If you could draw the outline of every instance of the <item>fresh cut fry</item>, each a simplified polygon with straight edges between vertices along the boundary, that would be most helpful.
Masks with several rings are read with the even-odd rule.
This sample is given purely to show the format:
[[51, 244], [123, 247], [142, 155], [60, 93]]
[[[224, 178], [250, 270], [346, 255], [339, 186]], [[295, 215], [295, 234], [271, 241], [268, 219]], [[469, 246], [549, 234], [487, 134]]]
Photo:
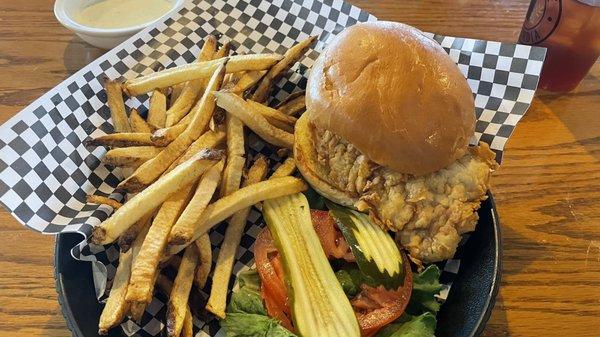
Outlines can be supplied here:
[[193, 337], [193, 319], [191, 311], [188, 304], [187, 308], [180, 337]]
[[169, 127], [163, 128], [157, 130], [151, 135], [151, 139], [153, 143], [157, 146], [166, 146], [172, 142], [180, 135], [184, 132], [188, 125], [189, 121], [186, 123], [179, 123]]
[[136, 109], [131, 109], [129, 119], [130, 124], [133, 132], [138, 133], [151, 133], [155, 131], [155, 127], [149, 124], [141, 117]]
[[187, 82], [183, 82], [183, 83], [176, 84], [171, 87], [171, 91], [169, 99], [169, 107], [172, 107], [175, 103], [181, 94], [181, 93]]
[[[177, 99], [172, 105], [167, 112], [166, 126], [168, 127], [174, 125], [188, 113], [194, 104], [201, 92], [201, 91], [205, 84], [205, 79], [199, 79], [195, 80], [189, 81], [184, 84], [180, 94]], [[197, 60], [198, 62], [202, 62], [212, 60], [216, 50], [217, 42], [216, 38], [210, 34], [205, 40]]]
[[115, 148], [108, 151], [100, 160], [106, 165], [120, 167], [137, 167], [158, 155], [162, 150], [162, 148], [153, 146], [137, 146], [133, 147]]
[[83, 143], [87, 146], [95, 146], [118, 147], [143, 146], [150, 146], [154, 145], [152, 142], [150, 133], [114, 133], [101, 136], [94, 138], [88, 139]]
[[115, 210], [119, 209], [122, 205], [123, 204], [115, 200], [108, 197], [96, 195], [87, 195], [86, 200], [87, 203], [103, 205], [107, 205], [111, 207]]
[[187, 150], [176, 160], [169, 167], [165, 172], [169, 172], [177, 166], [193, 157], [197, 153], [205, 149], [214, 149], [220, 146], [225, 139], [225, 132], [220, 132], [208, 131], [201, 136], [189, 146]]
[[[293, 177], [283, 177], [257, 183], [240, 189], [227, 196], [222, 198], [211, 204], [201, 213], [195, 213], [195, 221], [194, 234], [191, 241], [185, 243], [184, 246], [197, 239], [217, 224], [229, 217], [238, 211], [262, 201], [269, 199], [301, 192], [307, 189], [307, 187], [303, 180]], [[182, 246], [168, 246], [167, 255], [172, 255], [182, 250]]]
[[194, 279], [194, 283], [198, 289], [203, 289], [205, 285], [209, 275], [211, 267], [212, 259], [212, 249], [209, 234], [205, 234], [195, 241], [195, 245], [198, 251], [199, 259], [198, 265]]
[[129, 308], [128, 304], [125, 300], [129, 278], [131, 274], [132, 261], [133, 257], [131, 251], [125, 253], [121, 253], [119, 257], [119, 264], [117, 268], [110, 293], [105, 306], [100, 317], [98, 325], [98, 334], [102, 335], [107, 334], [109, 329], [119, 324], [123, 319]]
[[171, 229], [168, 241], [170, 245], [177, 245], [189, 242], [193, 233], [195, 223], [189, 220], [194, 218], [195, 214], [200, 214], [206, 207], [212, 198], [221, 178], [221, 173], [225, 162], [220, 161], [205, 173], [199, 183], [192, 198], [187, 206]]
[[139, 252], [139, 248], [148, 231], [149, 227], [147, 224], [140, 232], [138, 237], [133, 244], [133, 249], [126, 252], [121, 252], [119, 259], [119, 263], [107, 301], [100, 318], [99, 323], [99, 334], [106, 334], [110, 328], [119, 324], [123, 319], [125, 314], [130, 309], [129, 302], [125, 300], [131, 273], [133, 261]]
[[[151, 223], [149, 218], [148, 220], [135, 239], [132, 244], [130, 250], [133, 256], [132, 269], [135, 261], [139, 258], [139, 254], [142, 245], [148, 233]], [[141, 302], [132, 302], [128, 301], [129, 305], [129, 310], [131, 318], [136, 322], [140, 322], [143, 314], [149, 302], [145, 303]], [[128, 287], [129, 290], [129, 284]]]
[[283, 177], [292, 175], [296, 169], [296, 165], [295, 161], [293, 157], [288, 157], [273, 173], [270, 177], [270, 179], [275, 178]]
[[[124, 82], [124, 89], [129, 96], [134, 96], [146, 93], [155, 89], [168, 87], [182, 82], [209, 77], [223, 60], [219, 59], [210, 61], [193, 63], [167, 69]], [[251, 55], [237, 55], [228, 57], [229, 61], [227, 64], [226, 73], [254, 70], [266, 70], [283, 57], [281, 55], [273, 54], [255, 54]]]
[[285, 53], [283, 58], [271, 68], [261, 80], [252, 96], [252, 100], [263, 103], [267, 98], [271, 90], [274, 83], [301, 58], [310, 47], [315, 43], [317, 36], [312, 36], [296, 44]]
[[238, 118], [247, 126], [258, 135], [266, 141], [277, 146], [288, 148], [292, 148], [294, 141], [294, 135], [272, 126], [261, 114], [254, 113], [252, 107], [242, 98], [232, 93], [224, 92], [215, 92], [214, 94], [217, 99], [217, 105]]
[[305, 110], [306, 106], [305, 99], [305, 92], [301, 91], [290, 95], [283, 101], [278, 105], [276, 107], [277, 110], [284, 114], [291, 116], [296, 116], [301, 112]]
[[120, 208], [114, 212], [112, 216], [93, 229], [92, 241], [96, 244], [107, 244], [114, 241], [133, 224], [158, 206], [183, 186], [190, 184], [201, 176], [204, 172], [215, 164], [220, 159], [221, 154], [216, 151], [202, 151], [196, 156], [180, 165], [170, 172], [162, 177], [154, 184], [141, 192], [135, 196]]
[[[244, 230], [246, 224], [246, 220], [252, 208], [248, 207], [235, 213], [229, 220], [229, 224], [226, 230], [225, 236], [219, 252], [218, 258], [213, 276], [213, 281], [210, 296], [206, 305], [206, 309], [221, 319], [225, 318], [225, 312], [228, 287], [232, 272], [235, 259], [236, 252], [241, 240]], [[254, 163], [248, 172], [248, 177], [244, 182], [244, 187], [257, 183], [264, 179], [268, 170], [268, 165], [266, 159], [261, 156]]]
[[188, 147], [204, 133], [215, 109], [215, 103], [212, 91], [221, 86], [224, 74], [224, 65], [222, 62], [217, 68], [207, 87], [207, 89], [203, 96], [190, 113], [192, 114], [190, 123], [181, 135], [172, 142], [158, 155], [138, 168], [132, 175], [120, 183], [119, 187], [131, 193], [138, 192], [156, 180], [179, 156], [185, 152]]
[[139, 220], [125, 231], [120, 237], [119, 235], [118, 243], [119, 247], [122, 252], [125, 252], [129, 250], [134, 242], [139, 236], [139, 235], [143, 230], [144, 228], [148, 227], [151, 222], [154, 215], [154, 211], [152, 211], [145, 215]]
[[243, 74], [237, 81], [230, 86], [226, 87], [226, 91], [227, 90], [240, 95], [251, 88], [259, 82], [262, 77], [266, 74], [266, 71], [262, 71], [248, 71]]
[[156, 89], [150, 98], [150, 102], [149, 107], [147, 120], [148, 124], [152, 125], [156, 129], [160, 128], [165, 127], [166, 115], [166, 105], [167, 99], [165, 91], [161, 89]]
[[244, 133], [244, 125], [238, 118], [233, 115], [229, 113], [225, 113], [226, 117], [225, 123], [226, 125], [226, 130], [227, 148], [228, 156], [245, 156]]
[[297, 120], [296, 118], [287, 115], [280, 112], [279, 111], [257, 102], [249, 100], [245, 101], [258, 113], [260, 113], [271, 124], [285, 131], [294, 134], [294, 126]]
[[167, 238], [172, 226], [175, 222], [189, 201], [196, 184], [190, 184], [177, 192], [162, 204], [153, 221], [149, 231], [140, 249], [139, 257], [134, 262], [129, 288], [126, 297], [127, 301], [136, 302], [149, 303], [152, 297], [155, 277], [157, 278], [159, 262], [167, 242]]
[[188, 300], [193, 282], [194, 274], [198, 261], [197, 253], [195, 247], [191, 246], [186, 249], [173, 284], [168, 304], [167, 315], [167, 333], [169, 337], [179, 337], [182, 329], [188, 307]]
[[131, 127], [129, 123], [123, 99], [123, 94], [122, 87], [121, 83], [107, 79], [105, 81], [105, 89], [107, 96], [107, 102], [110, 110], [112, 122], [114, 127], [115, 132], [132, 132]]
[[235, 190], [239, 189], [240, 183], [246, 160], [245, 158], [240, 156], [235, 155], [227, 158], [227, 165], [223, 173], [223, 180], [222, 178], [219, 194], [222, 197], [230, 194]]

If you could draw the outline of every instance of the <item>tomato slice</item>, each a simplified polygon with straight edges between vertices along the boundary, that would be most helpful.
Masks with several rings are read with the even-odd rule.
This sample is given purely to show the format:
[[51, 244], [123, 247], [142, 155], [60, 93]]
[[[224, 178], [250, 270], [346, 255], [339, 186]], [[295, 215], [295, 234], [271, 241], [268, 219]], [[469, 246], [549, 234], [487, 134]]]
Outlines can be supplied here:
[[327, 211], [315, 210], [311, 210], [311, 214], [314, 227], [317, 234], [318, 235], [324, 250], [328, 258], [343, 259], [349, 262], [355, 262], [355, 259], [348, 244], [336, 224], [334, 220]]
[[287, 291], [284, 282], [284, 274], [279, 254], [269, 231], [266, 229], [259, 233], [254, 245], [254, 253], [257, 270], [261, 279], [261, 294], [264, 300], [267, 311], [271, 317], [279, 320], [284, 327], [293, 332], [294, 330], [291, 321], [291, 312], [288, 303]]
[[[405, 253], [401, 251], [404, 264], [405, 279], [403, 284], [400, 288], [393, 290], [388, 290], [383, 287], [372, 287], [362, 284], [360, 293], [351, 302], [363, 336], [373, 336], [383, 327], [400, 317], [408, 304], [412, 290], [412, 273], [409, 261]], [[255, 243], [254, 252], [257, 269], [261, 279], [261, 291], [268, 314], [272, 317], [280, 320], [283, 326], [293, 332], [293, 324], [291, 320], [291, 314], [280, 256], [276, 249], [269, 230], [265, 228], [258, 236]], [[328, 257], [333, 259], [342, 258], [350, 262], [354, 261], [351, 251], [343, 236], [335, 224], [335, 220], [325, 211], [318, 211], [312, 210], [311, 213], [316, 232]]]
[[404, 283], [400, 288], [393, 290], [387, 290], [383, 286], [375, 287], [371, 287], [367, 285], [361, 285], [361, 291], [351, 302], [358, 320], [361, 330], [363, 336], [372, 336], [378, 332], [381, 328], [397, 319], [403, 314], [410, 299], [412, 288], [412, 271], [408, 259], [403, 251], [401, 251], [403, 261], [405, 276]]

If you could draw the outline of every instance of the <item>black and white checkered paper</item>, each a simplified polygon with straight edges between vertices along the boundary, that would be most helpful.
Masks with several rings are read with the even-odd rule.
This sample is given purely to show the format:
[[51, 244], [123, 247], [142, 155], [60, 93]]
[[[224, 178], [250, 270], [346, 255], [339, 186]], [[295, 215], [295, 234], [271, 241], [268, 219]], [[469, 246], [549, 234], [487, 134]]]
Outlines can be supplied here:
[[[102, 148], [85, 148], [82, 143], [84, 139], [112, 132], [110, 115], [102, 85], [104, 76], [114, 79], [135, 77], [152, 72], [158, 66], [170, 67], [192, 62], [199, 51], [204, 37], [210, 34], [217, 35], [220, 42], [231, 41], [237, 53], [284, 52], [287, 48], [311, 35], [320, 36], [317, 45], [278, 85], [274, 93], [276, 102], [306, 85], [305, 73], [330, 39], [344, 28], [359, 22], [377, 20], [373, 15], [340, 0], [319, 1], [285, 0], [261, 1], [222, 0], [208, 1], [188, 1], [176, 15], [146, 29], [90, 64], [44, 95], [0, 127], [0, 201], [18, 221], [34, 230], [44, 233], [80, 232], [88, 238], [92, 228], [106, 218], [112, 211], [111, 207], [85, 204], [86, 194], [111, 195], [120, 178], [119, 171], [104, 166], [99, 162], [106, 150]], [[428, 34], [445, 49], [467, 79], [475, 99], [477, 122], [473, 144], [480, 140], [490, 144], [500, 161], [505, 143], [532, 101], [545, 55], [545, 48]], [[93, 262], [94, 276], [98, 297], [103, 298], [118, 263], [118, 249], [115, 245], [106, 247], [90, 245], [85, 241], [73, 249], [73, 257]], [[127, 335], [156, 336], [162, 328], [161, 321], [165, 311], [164, 298], [158, 296], [149, 306], [139, 326], [128, 320], [122, 326]], [[260, 212], [253, 210], [249, 218], [234, 268], [237, 273], [252, 264], [252, 244], [263, 224]], [[195, 317], [195, 325], [201, 336], [221, 335], [217, 321], [208, 317]], [[250, 139], [251, 156], [261, 152], [274, 161], [279, 160], [273, 149], [251, 134]], [[130, 98], [126, 103], [129, 107], [147, 111], [148, 96]], [[223, 224], [210, 233], [216, 255], [225, 230]], [[457, 274], [460, 260], [449, 260], [444, 267], [445, 275]]]

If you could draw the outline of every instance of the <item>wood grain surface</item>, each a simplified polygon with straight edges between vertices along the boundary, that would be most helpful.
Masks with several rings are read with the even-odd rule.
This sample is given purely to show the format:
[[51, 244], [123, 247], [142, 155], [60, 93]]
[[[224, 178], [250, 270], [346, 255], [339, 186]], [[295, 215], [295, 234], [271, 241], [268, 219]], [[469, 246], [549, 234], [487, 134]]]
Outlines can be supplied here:
[[[503, 165], [493, 177], [493, 187], [503, 228], [504, 256], [502, 287], [484, 336], [599, 336], [600, 315], [600, 63], [596, 65], [577, 90], [565, 95], [540, 93], [509, 141]], [[52, 12], [53, 0], [18, 1], [0, 0], [0, 123], [4, 122], [36, 98], [103, 53], [83, 42], [61, 26], [55, 19]], [[0, 212], [0, 336], [70, 336], [61, 314], [54, 289], [53, 266], [53, 237], [38, 234], [24, 228], [4, 210]], [[451, 35], [514, 42], [519, 32], [529, 1], [444, 0], [410, 1], [382, 0], [378, 1], [354, 0], [349, 1], [369, 11], [381, 19], [405, 22], [423, 30]]]

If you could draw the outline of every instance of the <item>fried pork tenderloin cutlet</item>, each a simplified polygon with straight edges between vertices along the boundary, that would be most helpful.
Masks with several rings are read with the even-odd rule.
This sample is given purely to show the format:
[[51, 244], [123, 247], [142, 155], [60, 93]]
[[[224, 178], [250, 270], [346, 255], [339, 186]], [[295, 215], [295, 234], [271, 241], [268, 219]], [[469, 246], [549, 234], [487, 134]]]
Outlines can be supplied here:
[[369, 213], [383, 228], [396, 232], [397, 239], [413, 259], [428, 263], [450, 258], [454, 255], [462, 234], [474, 230], [478, 219], [477, 210], [486, 196], [492, 171], [496, 168], [495, 155], [486, 144], [469, 146], [475, 127], [475, 108], [472, 92], [462, 73], [440, 45], [415, 28], [398, 23], [380, 21], [373, 23], [361, 23], [344, 30], [325, 49], [314, 63], [308, 79], [306, 91], [306, 111], [295, 125], [294, 155], [299, 170], [313, 188], [331, 201]]
[[313, 126], [311, 132], [318, 164], [318, 169], [331, 185], [344, 192], [353, 199], [355, 208], [361, 211], [368, 211], [381, 226], [395, 232], [397, 240], [407, 249], [412, 257], [428, 262], [443, 260], [453, 256], [461, 239], [460, 235], [474, 230], [478, 219], [477, 211], [481, 201], [485, 200], [491, 174], [497, 165], [494, 160], [495, 155], [485, 143], [469, 148], [466, 154], [450, 165], [438, 171], [420, 177], [396, 172], [372, 162], [362, 154], [351, 144], [327, 130], [319, 130]]

